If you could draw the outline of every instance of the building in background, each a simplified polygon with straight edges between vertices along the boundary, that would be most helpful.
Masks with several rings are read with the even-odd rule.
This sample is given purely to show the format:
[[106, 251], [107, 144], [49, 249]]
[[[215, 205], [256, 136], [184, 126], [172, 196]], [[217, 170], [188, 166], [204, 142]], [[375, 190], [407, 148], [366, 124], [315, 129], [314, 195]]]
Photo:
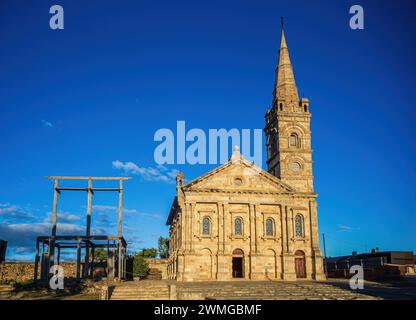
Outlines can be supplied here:
[[351, 255], [345, 256], [332, 257], [324, 259], [326, 274], [327, 272], [328, 277], [339, 277], [346, 278], [350, 276], [349, 269], [354, 265], [359, 265], [363, 266], [365, 279], [377, 279], [389, 277], [399, 277], [408, 274], [415, 274], [415, 269], [416, 257], [412, 251], [381, 251], [377, 248], [373, 248], [370, 253], [364, 253], [358, 254], [353, 251]]

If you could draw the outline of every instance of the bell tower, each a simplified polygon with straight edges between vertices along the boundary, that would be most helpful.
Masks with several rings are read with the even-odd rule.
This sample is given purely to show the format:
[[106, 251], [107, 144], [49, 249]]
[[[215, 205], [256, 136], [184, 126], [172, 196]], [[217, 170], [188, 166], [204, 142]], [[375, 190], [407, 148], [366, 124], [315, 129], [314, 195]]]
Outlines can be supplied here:
[[278, 64], [276, 70], [275, 82], [273, 94], [272, 106], [266, 113], [265, 117], [266, 123], [264, 131], [266, 136], [267, 154], [267, 167], [268, 172], [274, 175], [300, 192], [304, 192], [308, 193], [313, 192], [312, 157], [310, 124], [311, 116], [309, 108], [309, 100], [306, 98], [299, 98], [293, 70], [283, 28], [282, 29], [281, 42], [279, 50]]

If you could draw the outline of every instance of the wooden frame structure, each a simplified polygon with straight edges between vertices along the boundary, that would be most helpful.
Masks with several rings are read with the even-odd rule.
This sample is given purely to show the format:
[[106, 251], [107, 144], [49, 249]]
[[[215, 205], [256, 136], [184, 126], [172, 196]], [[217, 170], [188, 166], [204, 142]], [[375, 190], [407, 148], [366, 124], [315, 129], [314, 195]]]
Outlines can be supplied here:
[[[49, 268], [55, 264], [55, 252], [57, 252], [57, 265], [59, 265], [61, 249], [77, 249], [76, 274], [77, 279], [92, 277], [94, 273], [94, 252], [95, 248], [107, 248], [107, 278], [116, 278], [120, 280], [126, 278], [126, 266], [127, 244], [122, 235], [122, 204], [123, 182], [132, 178], [129, 177], [101, 177], [79, 176], [49, 176], [48, 179], [54, 180], [54, 193], [52, 215], [52, 231], [51, 236], [38, 236], [36, 242], [36, 249], [34, 273], [34, 281], [38, 280], [40, 256], [40, 248], [41, 250], [41, 257], [40, 280], [45, 281], [49, 279]], [[87, 202], [86, 235], [73, 235], [57, 236], [57, 216], [58, 198], [62, 191], [83, 191], [87, 192]], [[118, 235], [91, 235], [91, 221], [92, 201], [93, 193], [102, 191], [118, 192]], [[119, 181], [119, 186], [112, 188], [94, 188], [92, 182], [96, 180]], [[87, 187], [64, 187], [59, 184], [60, 180], [87, 181]], [[84, 250], [85, 257], [83, 271], [81, 275], [81, 251]], [[92, 262], [90, 265], [90, 253]]]

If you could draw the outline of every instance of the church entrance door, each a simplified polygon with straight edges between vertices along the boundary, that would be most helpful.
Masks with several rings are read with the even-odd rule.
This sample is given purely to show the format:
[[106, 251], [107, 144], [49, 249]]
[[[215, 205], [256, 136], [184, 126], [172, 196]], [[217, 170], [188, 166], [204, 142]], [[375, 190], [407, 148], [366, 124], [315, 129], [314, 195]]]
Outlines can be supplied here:
[[299, 278], [306, 278], [306, 272], [305, 259], [305, 255], [303, 251], [299, 250], [298, 249], [295, 253], [295, 263], [296, 277]]
[[233, 251], [232, 264], [232, 277], [235, 278], [244, 278], [244, 254], [242, 250], [240, 249], [236, 249]]

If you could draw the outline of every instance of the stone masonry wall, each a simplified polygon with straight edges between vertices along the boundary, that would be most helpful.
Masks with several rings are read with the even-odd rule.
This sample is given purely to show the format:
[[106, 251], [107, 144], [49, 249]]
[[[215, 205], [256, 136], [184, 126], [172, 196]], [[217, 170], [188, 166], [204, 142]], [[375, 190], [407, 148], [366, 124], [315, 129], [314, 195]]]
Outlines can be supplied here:
[[[4, 281], [9, 281], [24, 282], [33, 279], [34, 273], [34, 263], [30, 262], [4, 262], [0, 264], [0, 283]], [[162, 279], [167, 279], [167, 259], [146, 259], [147, 263], [148, 263], [150, 268], [159, 269], [162, 273]], [[76, 277], [76, 262], [61, 262], [60, 264], [64, 269], [64, 273], [65, 277]]]
[[151, 269], [157, 269], [161, 271], [162, 273], [162, 279], [167, 279], [167, 270], [168, 260], [166, 259], [155, 259], [147, 258], [149, 259], [145, 259]]
[[[5, 281], [9, 281], [13, 280], [17, 282], [24, 282], [33, 279], [34, 273], [34, 263], [28, 262], [4, 262], [0, 264], [0, 282]], [[61, 262], [60, 265], [64, 268], [64, 272], [65, 276], [74, 277], [76, 276], [76, 264], [71, 262]]]

